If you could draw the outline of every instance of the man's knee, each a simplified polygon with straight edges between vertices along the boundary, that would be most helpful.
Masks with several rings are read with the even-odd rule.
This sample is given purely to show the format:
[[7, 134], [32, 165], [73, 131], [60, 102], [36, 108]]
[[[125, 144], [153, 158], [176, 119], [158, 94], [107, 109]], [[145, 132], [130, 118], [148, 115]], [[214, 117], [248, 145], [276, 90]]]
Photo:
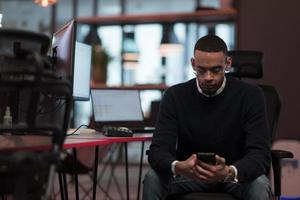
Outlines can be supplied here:
[[146, 186], [144, 185], [160, 184], [160, 179], [157, 173], [152, 169], [150, 169], [146, 174], [143, 181], [144, 187]]
[[246, 191], [246, 200], [270, 200], [272, 195], [272, 193], [269, 180], [268, 179], [265, 175], [262, 175], [250, 183]]
[[154, 199], [162, 199], [166, 192], [167, 182], [168, 184], [168, 178], [159, 176], [153, 169], [150, 169], [146, 174], [143, 181], [143, 200]]

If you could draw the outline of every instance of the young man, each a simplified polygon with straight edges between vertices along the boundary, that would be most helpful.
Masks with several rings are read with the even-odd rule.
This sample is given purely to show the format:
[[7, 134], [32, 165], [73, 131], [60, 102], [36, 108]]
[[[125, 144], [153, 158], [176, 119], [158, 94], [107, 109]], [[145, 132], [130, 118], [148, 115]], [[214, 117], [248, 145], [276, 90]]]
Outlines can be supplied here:
[[[223, 192], [231, 194], [236, 197], [251, 200], [266, 200], [271, 198], [271, 189], [265, 174], [269, 168], [270, 160], [270, 137], [267, 126], [263, 95], [261, 90], [257, 87], [226, 76], [224, 71], [229, 69], [231, 65], [231, 58], [227, 56], [227, 46], [221, 38], [213, 35], [208, 35], [198, 40], [194, 49], [194, 57], [191, 62], [196, 78], [169, 88], [165, 93], [161, 103], [155, 131], [149, 153], [149, 162], [152, 168], [144, 178], [143, 200], [150, 200], [163, 199], [168, 195], [197, 191], [210, 192]], [[213, 165], [197, 159], [196, 152], [215, 152], [216, 165]]]

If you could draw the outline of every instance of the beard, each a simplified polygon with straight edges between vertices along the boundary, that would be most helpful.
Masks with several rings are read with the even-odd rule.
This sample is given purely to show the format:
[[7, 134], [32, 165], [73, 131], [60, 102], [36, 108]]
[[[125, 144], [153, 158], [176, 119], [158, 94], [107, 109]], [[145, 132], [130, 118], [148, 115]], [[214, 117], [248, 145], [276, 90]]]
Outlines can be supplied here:
[[217, 82], [208, 81], [210, 82], [201, 81], [203, 82], [199, 81], [199, 85], [203, 93], [207, 95], [212, 95], [216, 93], [219, 88], [220, 88], [222, 84], [224, 79], [220, 80], [220, 81], [216, 83]]
[[207, 85], [203, 86], [202, 87], [200, 86], [204, 94], [211, 95], [215, 94], [216, 92], [219, 88], [219, 87], [214, 86], [210, 85]]

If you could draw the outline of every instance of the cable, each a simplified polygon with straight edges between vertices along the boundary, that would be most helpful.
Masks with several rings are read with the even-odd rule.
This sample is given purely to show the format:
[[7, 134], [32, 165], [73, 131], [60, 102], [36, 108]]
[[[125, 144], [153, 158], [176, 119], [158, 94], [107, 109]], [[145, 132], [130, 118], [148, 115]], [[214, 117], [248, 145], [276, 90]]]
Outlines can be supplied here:
[[[39, 88], [40, 94], [41, 92], [43, 98], [39, 103], [40, 105], [38, 110], [36, 114], [37, 116], [39, 115], [43, 115], [52, 113], [56, 113], [64, 104], [61, 99], [54, 95], [50, 95], [50, 97], [48, 93], [41, 88]], [[52, 102], [57, 102], [55, 101], [59, 100], [57, 104], [53, 106], [52, 105], [50, 109], [44, 109]]]
[[[46, 98], [41, 102], [38, 104], [40, 104], [38, 110], [36, 114], [36, 116], [49, 114], [58, 112], [65, 104], [65, 101], [64, 101], [56, 96], [49, 97], [49, 96], [44, 93], [46, 92], [41, 91], [42, 96]], [[54, 104], [57, 104], [50, 107], [52, 108], [46, 109], [45, 108], [49, 105], [47, 104], [52, 102], [54, 101], [58, 101]], [[23, 109], [20, 108], [20, 112], [24, 113], [28, 113], [28, 108], [27, 110]]]
[[42, 110], [44, 109], [42, 108], [46, 106], [41, 107], [38, 113], [37, 112], [37, 116], [40, 115], [44, 115], [52, 113], [57, 113], [65, 104], [66, 103], [61, 101], [63, 100], [59, 99], [59, 103], [58, 101], [57, 106], [56, 104], [52, 110], [51, 108], [48, 110]]
[[68, 136], [75, 134], [80, 128], [84, 126], [85, 127], [89, 128], [89, 126], [84, 124], [81, 125], [77, 128], [71, 133], [69, 134], [65, 134]]
[[[45, 98], [41, 103], [40, 108], [37, 114], [37, 116], [40, 115], [44, 115], [52, 113], [56, 113], [67, 103], [57, 96], [53, 95], [49, 96], [46, 91], [41, 90], [41, 92]], [[49, 103], [59, 100], [57, 104], [51, 108], [47, 110], [48, 109], [44, 109], [47, 107], [48, 103]]]

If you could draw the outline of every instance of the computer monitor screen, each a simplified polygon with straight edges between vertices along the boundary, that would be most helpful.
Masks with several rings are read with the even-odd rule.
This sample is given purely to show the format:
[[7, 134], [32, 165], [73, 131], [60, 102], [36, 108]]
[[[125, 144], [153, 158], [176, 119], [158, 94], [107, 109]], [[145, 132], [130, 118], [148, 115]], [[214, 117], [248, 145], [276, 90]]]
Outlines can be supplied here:
[[76, 41], [75, 49], [75, 53], [73, 79], [73, 98], [76, 100], [89, 100], [90, 94], [90, 88], [91, 68], [91, 64], [92, 50], [91, 46], [83, 43], [77, 42]]
[[59, 78], [71, 81], [72, 85], [73, 95], [73, 100], [89, 100], [90, 92], [90, 84], [91, 62], [91, 46], [76, 42], [76, 21], [72, 20], [56, 32], [54, 33], [52, 43], [52, 54], [54, 62], [53, 67], [54, 74]]
[[143, 116], [140, 99], [139, 90], [111, 89], [92, 89], [91, 91], [93, 108], [94, 116], [96, 122], [143, 122], [144, 119]]

